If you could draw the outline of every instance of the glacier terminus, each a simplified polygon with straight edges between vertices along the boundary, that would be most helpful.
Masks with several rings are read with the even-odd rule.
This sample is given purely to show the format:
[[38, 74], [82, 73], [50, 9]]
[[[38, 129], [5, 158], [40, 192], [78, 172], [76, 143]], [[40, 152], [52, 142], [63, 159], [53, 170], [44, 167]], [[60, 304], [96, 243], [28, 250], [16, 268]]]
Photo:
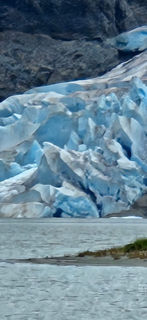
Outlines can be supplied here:
[[0, 217], [31, 217], [101, 217], [129, 210], [135, 201], [147, 192], [147, 27], [144, 26], [111, 39], [112, 45], [117, 47], [121, 51], [138, 52], [132, 58], [103, 75], [93, 79], [81, 80], [44, 86], [32, 89], [22, 94], [13, 96], [0, 103]]

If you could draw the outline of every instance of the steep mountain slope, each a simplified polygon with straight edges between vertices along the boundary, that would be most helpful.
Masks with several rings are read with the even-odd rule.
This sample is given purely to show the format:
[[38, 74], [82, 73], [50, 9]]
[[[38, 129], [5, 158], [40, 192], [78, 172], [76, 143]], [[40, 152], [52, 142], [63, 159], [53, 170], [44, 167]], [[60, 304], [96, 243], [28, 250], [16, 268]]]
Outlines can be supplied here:
[[107, 39], [115, 36], [121, 32], [146, 24], [147, 18], [147, 2], [137, 0], [133, 1], [127, 0], [69, 0], [6, 0], [1, 2], [0, 7], [0, 71], [1, 75], [0, 82], [0, 101], [15, 93], [21, 93], [31, 87], [71, 80], [82, 79], [89, 77], [95, 77], [102, 74], [123, 61], [128, 59], [129, 55], [125, 53], [121, 54], [119, 50], [108, 44]]

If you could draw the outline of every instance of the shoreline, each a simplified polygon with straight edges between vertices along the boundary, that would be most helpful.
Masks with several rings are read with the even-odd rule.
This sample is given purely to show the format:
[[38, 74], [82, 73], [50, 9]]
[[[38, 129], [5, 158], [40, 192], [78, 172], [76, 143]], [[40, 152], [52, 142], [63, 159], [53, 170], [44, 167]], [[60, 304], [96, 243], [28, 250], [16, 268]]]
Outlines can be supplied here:
[[64, 266], [71, 266], [71, 265], [80, 267], [81, 266], [101, 266], [108, 267], [112, 266], [133, 267], [147, 267], [147, 259], [133, 258], [129, 258], [125, 256], [122, 257], [118, 259], [114, 259], [114, 258], [110, 256], [100, 257], [86, 257], [68, 256], [65, 256], [61, 257], [52, 257], [38, 258], [18, 259], [1, 259], [0, 262], [1, 264], [2, 262], [16, 264], [14, 263], [41, 264], [53, 265]]

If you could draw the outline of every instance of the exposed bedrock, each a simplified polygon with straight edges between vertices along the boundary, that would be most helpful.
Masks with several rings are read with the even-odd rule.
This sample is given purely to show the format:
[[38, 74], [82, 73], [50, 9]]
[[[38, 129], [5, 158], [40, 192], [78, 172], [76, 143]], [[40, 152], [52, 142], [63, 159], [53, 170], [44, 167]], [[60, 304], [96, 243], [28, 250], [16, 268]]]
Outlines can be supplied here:
[[75, 1], [67, 0], [5, 0], [1, 6], [1, 31], [8, 30], [18, 31], [31, 33], [40, 33], [47, 34], [57, 39], [61, 39], [69, 40], [77, 38], [80, 36], [85, 36], [91, 40], [98, 38], [104, 41], [104, 38], [111, 37], [126, 30], [135, 28], [136, 27], [145, 24], [147, 15], [146, 11], [147, 7], [146, 0], [102, 0], [73, 0]]
[[46, 0], [5, 0], [0, 5], [0, 71], [1, 75], [0, 82], [0, 98], [1, 100], [15, 93], [21, 93], [31, 87], [54, 83], [64, 81], [80, 79], [98, 76], [109, 70], [120, 62], [125, 60], [129, 57], [130, 53], [120, 53], [118, 46], [114, 47], [106, 40], [116, 36], [120, 33], [145, 24], [147, 20], [147, 1], [107, 0]]

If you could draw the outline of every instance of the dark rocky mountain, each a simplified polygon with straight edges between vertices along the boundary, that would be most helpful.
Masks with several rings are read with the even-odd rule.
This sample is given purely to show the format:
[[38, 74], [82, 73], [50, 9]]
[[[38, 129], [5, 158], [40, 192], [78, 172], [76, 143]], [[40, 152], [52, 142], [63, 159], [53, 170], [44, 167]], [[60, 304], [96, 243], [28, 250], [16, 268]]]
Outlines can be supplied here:
[[108, 45], [107, 39], [113, 37], [122, 32], [146, 24], [147, 20], [147, 0], [141, 0], [73, 0], [2, 0], [0, 6], [0, 71], [1, 75], [0, 82], [0, 100], [2, 100], [10, 95], [24, 91], [32, 87], [57, 82], [94, 77], [107, 71], [122, 61], [126, 60], [130, 56], [120, 54], [118, 50]]

